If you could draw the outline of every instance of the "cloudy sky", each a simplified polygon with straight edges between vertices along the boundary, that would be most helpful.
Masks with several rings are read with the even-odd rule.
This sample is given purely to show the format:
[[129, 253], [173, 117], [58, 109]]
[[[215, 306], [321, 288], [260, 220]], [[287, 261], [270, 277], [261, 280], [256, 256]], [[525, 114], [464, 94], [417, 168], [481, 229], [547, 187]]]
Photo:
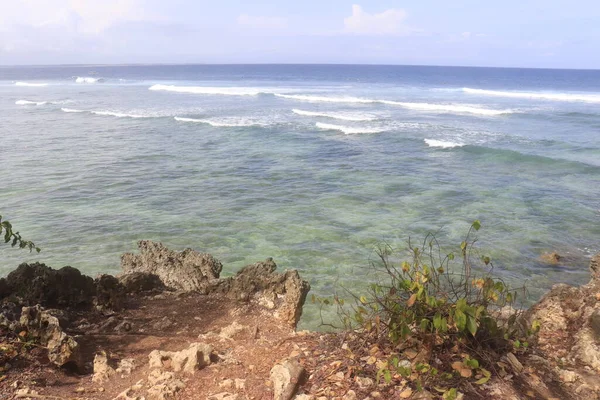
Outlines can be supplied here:
[[247, 1], [217, 0], [0, 0], [0, 64], [192, 63], [349, 63], [502, 66], [569, 68], [600, 68], [600, 2], [596, 0], [505, 0], [494, 2], [475, 0], [421, 0], [417, 1], [357, 0]]

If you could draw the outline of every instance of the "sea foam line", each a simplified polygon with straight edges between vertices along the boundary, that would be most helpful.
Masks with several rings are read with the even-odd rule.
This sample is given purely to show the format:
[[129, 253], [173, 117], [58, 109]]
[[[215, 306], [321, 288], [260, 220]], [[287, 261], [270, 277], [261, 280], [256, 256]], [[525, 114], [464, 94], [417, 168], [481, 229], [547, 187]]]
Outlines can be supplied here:
[[463, 113], [467, 113], [490, 116], [514, 113], [510, 110], [495, 110], [475, 107], [462, 105], [448, 105], [440, 104], [420, 103], [402, 102], [387, 100], [350, 97], [332, 97], [304, 95], [296, 95], [273, 93], [278, 97], [302, 101], [315, 102], [351, 103], [366, 104], [377, 103], [401, 107], [414, 110], [423, 111], [442, 112]]
[[464, 144], [462, 143], [453, 142], [449, 141], [443, 141], [431, 139], [424, 139], [424, 142], [430, 147], [451, 148], [464, 146]]
[[534, 99], [558, 101], [572, 101], [591, 102], [595, 103], [600, 102], [600, 95], [596, 94], [568, 93], [555, 93], [533, 92], [525, 92], [503, 91], [466, 88], [461, 89], [466, 93], [471, 94], [489, 96], [506, 97], [517, 98]]
[[192, 118], [178, 117], [174, 117], [175, 121], [186, 122], [199, 123], [206, 124], [210, 125], [214, 127], [240, 127], [263, 126], [267, 126], [267, 124], [262, 123], [254, 121], [247, 121], [243, 119], [240, 119], [236, 121], [231, 121], [226, 119], [220, 120], [198, 119]]
[[223, 87], [212, 87], [190, 86], [181, 86], [157, 84], [150, 87], [149, 90], [156, 91], [166, 91], [180, 93], [198, 94], [217, 95], [227, 95], [248, 96], [252, 96], [268, 92], [264, 92], [257, 88], [249, 88], [237, 87], [233, 88]]
[[48, 86], [48, 83], [37, 83], [19, 82], [15, 82], [16, 87], [17, 86], [28, 87], [41, 87]]
[[47, 101], [42, 101], [38, 102], [26, 100], [18, 100], [14, 103], [17, 105], [35, 105], [37, 106], [44, 105], [48, 103]]
[[293, 109], [292, 112], [299, 115], [305, 116], [322, 117], [350, 121], [357, 121], [355, 122], [364, 121], [372, 121], [377, 119], [377, 117], [372, 115], [362, 114], [348, 114], [344, 113], [324, 112], [317, 112], [301, 110], [297, 109]]
[[316, 125], [319, 128], [325, 130], [335, 130], [340, 131], [347, 135], [351, 134], [372, 133], [379, 133], [387, 130], [382, 128], [356, 127], [352, 127], [323, 123], [317, 122]]
[[68, 113], [90, 113], [95, 115], [104, 116], [111, 116], [121, 118], [152, 118], [152, 116], [141, 115], [135, 114], [122, 113], [109, 111], [105, 111], [83, 110], [67, 108], [61, 108], [62, 111]]
[[78, 83], [85, 83], [89, 84], [96, 83], [100, 81], [100, 78], [88, 77], [76, 77], [75, 82]]

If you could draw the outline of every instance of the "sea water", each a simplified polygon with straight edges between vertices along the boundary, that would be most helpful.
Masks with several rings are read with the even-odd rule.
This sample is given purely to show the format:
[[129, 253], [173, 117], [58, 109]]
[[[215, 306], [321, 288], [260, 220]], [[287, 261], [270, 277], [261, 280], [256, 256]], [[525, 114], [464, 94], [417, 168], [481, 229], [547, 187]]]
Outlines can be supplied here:
[[[1, 245], [0, 277], [25, 261], [40, 261], [57, 268], [68, 264], [88, 274], [118, 273], [121, 253], [135, 251], [137, 240], [157, 240], [174, 249], [189, 247], [216, 255], [225, 265], [224, 274], [231, 274], [244, 265], [273, 256], [281, 270], [297, 268], [319, 296], [344, 288], [360, 290], [371, 278], [370, 262], [379, 243], [404, 248], [408, 239], [419, 240], [432, 231], [449, 251], [457, 249], [472, 221], [479, 218], [478, 249], [493, 258], [495, 272], [514, 285], [526, 284], [533, 300], [558, 281], [577, 285], [587, 281], [589, 257], [600, 250], [600, 71], [387, 66], [281, 65], [183, 65], [165, 66], [0, 67], [0, 214], [43, 249], [39, 255]], [[540, 262], [539, 255], [552, 250], [567, 257], [556, 266]], [[311, 328], [317, 324], [316, 308], [308, 305], [302, 324]]]

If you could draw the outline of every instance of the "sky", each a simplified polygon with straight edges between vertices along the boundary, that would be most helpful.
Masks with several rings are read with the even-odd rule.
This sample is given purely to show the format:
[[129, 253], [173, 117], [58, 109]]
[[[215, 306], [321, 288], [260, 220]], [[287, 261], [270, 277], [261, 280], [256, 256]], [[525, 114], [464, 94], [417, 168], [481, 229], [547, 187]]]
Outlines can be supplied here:
[[210, 0], [0, 0], [0, 65], [45, 64], [214, 63], [329, 63], [362, 64], [441, 65], [600, 69], [600, 2], [596, 0], [504, 0], [495, 2], [476, 0], [421, 0], [417, 1], [355, 0], [250, 1]]

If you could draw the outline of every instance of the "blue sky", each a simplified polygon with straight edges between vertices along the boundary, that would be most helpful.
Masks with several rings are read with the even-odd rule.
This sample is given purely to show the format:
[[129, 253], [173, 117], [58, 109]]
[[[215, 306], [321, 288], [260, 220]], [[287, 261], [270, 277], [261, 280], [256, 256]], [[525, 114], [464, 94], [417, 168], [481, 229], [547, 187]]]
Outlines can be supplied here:
[[353, 0], [254, 1], [130, 0], [0, 0], [0, 64], [121, 63], [347, 63], [499, 66], [566, 68], [600, 68], [600, 3], [596, 0], [555, 1], [549, 0], [504, 0], [495, 3], [477, 0], [423, 0], [417, 1]]

